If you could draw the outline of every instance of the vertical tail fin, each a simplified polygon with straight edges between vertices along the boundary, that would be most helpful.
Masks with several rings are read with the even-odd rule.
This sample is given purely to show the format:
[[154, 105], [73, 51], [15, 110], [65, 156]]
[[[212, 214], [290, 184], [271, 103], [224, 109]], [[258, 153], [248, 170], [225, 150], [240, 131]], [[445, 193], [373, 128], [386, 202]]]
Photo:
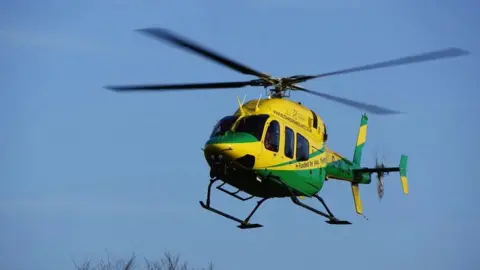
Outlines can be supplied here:
[[368, 121], [368, 116], [365, 114], [363, 114], [361, 120], [359, 131], [357, 137], [357, 138], [353, 159], [353, 163], [357, 165], [360, 165], [361, 160], [362, 156], [362, 151], [366, 140]]
[[[352, 161], [355, 165], [360, 166], [362, 155], [362, 151], [366, 140], [368, 121], [368, 117], [366, 114], [362, 114], [361, 121], [359, 131], [357, 137], [356, 144], [354, 152], [353, 160]], [[354, 201], [356, 213], [363, 216], [363, 212], [362, 201], [361, 201], [359, 185], [358, 183], [352, 182], [351, 185], [352, 194]]]

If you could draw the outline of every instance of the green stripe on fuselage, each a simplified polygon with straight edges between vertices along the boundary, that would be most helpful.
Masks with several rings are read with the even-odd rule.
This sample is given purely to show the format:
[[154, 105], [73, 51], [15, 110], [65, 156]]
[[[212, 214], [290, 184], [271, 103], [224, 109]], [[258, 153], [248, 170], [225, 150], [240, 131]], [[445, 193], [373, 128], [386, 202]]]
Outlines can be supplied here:
[[226, 132], [224, 135], [212, 137], [205, 143], [208, 144], [213, 144], [232, 143], [245, 143], [258, 142], [259, 140], [254, 136], [248, 133], [240, 132]]
[[[291, 161], [284, 162], [277, 164], [265, 167], [266, 168], [273, 168], [282, 166], [289, 165], [301, 162], [306, 162], [304, 161], [291, 160]], [[325, 148], [323, 146], [322, 148], [314, 152], [309, 155], [309, 159], [313, 158], [325, 152]]]

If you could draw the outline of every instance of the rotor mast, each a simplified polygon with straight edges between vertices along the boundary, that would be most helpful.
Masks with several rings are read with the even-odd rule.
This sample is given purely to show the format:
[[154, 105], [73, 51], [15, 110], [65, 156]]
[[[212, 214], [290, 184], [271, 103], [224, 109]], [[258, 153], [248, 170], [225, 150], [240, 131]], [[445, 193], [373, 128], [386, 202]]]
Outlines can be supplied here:
[[272, 78], [268, 80], [268, 84], [269, 85], [265, 84], [264, 88], [268, 90], [270, 94], [269, 95], [270, 98], [283, 98], [288, 97], [290, 96], [285, 93], [288, 91], [294, 89], [288, 83], [288, 78]]

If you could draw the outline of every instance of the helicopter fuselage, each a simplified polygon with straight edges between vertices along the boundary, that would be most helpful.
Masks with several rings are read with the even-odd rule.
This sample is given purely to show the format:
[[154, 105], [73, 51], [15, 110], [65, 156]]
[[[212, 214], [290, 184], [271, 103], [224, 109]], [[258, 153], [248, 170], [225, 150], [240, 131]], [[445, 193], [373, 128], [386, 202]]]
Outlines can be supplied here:
[[265, 98], [267, 99], [251, 100], [241, 106], [234, 114], [222, 118], [215, 126], [209, 140], [205, 143], [204, 152], [205, 158], [211, 169], [211, 176], [254, 196], [261, 197], [289, 197], [292, 191], [296, 196], [305, 196], [310, 197], [318, 193], [322, 188], [325, 180], [330, 178], [367, 184], [371, 182], [369, 174], [360, 174], [354, 175], [354, 169], [360, 169], [358, 165], [327, 148], [325, 144], [328, 138], [325, 125], [320, 117], [316, 113], [300, 104], [287, 99], [279, 98]]

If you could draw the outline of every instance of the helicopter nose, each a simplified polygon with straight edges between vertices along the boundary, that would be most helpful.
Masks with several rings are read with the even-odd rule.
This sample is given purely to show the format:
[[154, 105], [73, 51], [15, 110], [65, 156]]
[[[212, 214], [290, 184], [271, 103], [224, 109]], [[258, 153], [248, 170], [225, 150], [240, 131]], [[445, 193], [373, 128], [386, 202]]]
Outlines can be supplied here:
[[[204, 151], [206, 158], [214, 159], [218, 158], [219, 159], [225, 159], [231, 160], [235, 159], [234, 155], [235, 151], [232, 143], [210, 143], [205, 145]], [[238, 151], [238, 147], [234, 147], [237, 148]]]
[[226, 161], [230, 161], [239, 159], [248, 154], [254, 154], [255, 150], [259, 147], [259, 141], [253, 136], [247, 133], [239, 133], [229, 132], [224, 135], [212, 138], [206, 142], [204, 150], [205, 157], [209, 163], [213, 160], [220, 159]]

